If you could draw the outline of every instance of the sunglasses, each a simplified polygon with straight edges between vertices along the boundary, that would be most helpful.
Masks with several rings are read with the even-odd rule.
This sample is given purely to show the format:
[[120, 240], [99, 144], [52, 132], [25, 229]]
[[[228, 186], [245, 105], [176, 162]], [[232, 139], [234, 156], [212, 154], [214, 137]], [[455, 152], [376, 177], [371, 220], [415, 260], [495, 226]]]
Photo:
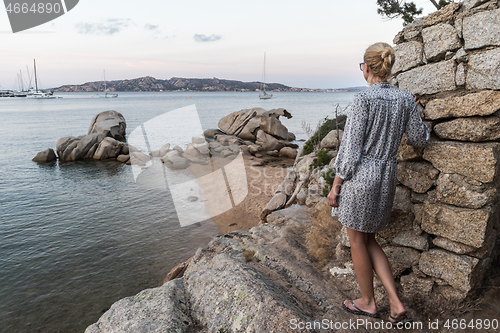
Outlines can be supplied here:
[[359, 66], [360, 66], [360, 70], [363, 71], [364, 71], [364, 67], [365, 63], [360, 63]]

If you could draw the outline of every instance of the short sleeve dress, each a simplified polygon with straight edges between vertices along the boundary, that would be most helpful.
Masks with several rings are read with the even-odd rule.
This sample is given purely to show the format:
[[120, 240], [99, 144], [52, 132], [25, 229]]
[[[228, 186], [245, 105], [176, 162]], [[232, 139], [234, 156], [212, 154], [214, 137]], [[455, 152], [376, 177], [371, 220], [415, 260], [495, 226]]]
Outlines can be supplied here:
[[416, 109], [416, 105], [413, 96], [409, 93], [394, 87], [389, 83], [382, 82], [374, 84], [366, 90], [355, 95], [345, 126], [343, 138], [333, 167], [337, 175], [344, 180], [338, 198], [339, 207], [332, 208], [332, 216], [337, 216], [340, 223], [349, 228], [366, 233], [374, 233], [382, 230], [388, 225], [395, 195], [397, 179], [397, 153], [403, 134], [407, 133], [407, 144], [422, 148], [426, 146], [430, 138], [430, 129], [422, 120]]

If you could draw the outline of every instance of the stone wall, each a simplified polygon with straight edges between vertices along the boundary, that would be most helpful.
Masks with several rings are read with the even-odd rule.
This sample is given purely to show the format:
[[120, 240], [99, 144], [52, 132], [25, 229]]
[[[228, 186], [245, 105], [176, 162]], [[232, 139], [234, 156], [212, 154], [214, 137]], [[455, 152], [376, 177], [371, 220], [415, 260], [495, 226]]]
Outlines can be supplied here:
[[[397, 34], [394, 40], [396, 56], [391, 83], [419, 97], [421, 104], [418, 108], [423, 120], [431, 129], [431, 143], [423, 150], [406, 144], [406, 136], [403, 136], [398, 154], [398, 184], [389, 227], [376, 235], [393, 267], [393, 272], [398, 279], [405, 299], [431, 300], [435, 306], [437, 297], [446, 302], [461, 302], [481, 285], [484, 275], [500, 252], [500, 232], [498, 196], [500, 153], [500, 1], [465, 0], [461, 3], [453, 3], [438, 11], [416, 21]], [[301, 147], [293, 168], [262, 213], [262, 220], [272, 211], [297, 203], [324, 210], [330, 209], [321, 195], [325, 181], [322, 176], [334, 164], [336, 153], [334, 144], [328, 154], [333, 157], [329, 165], [312, 169], [310, 167], [317, 155], [317, 151], [305, 156]], [[336, 267], [350, 267], [349, 241], [344, 227], [336, 245], [336, 261], [329, 264], [334, 272], [340, 271]], [[352, 270], [339, 269], [344, 273], [335, 275], [341, 282], [356, 279]], [[358, 290], [352, 289], [352, 297], [358, 296]]]
[[[499, 182], [500, 132], [500, 1], [465, 0], [461, 3], [452, 3], [443, 9], [413, 23], [398, 34], [394, 40], [396, 57], [391, 84], [419, 96], [424, 107], [420, 108], [421, 116], [432, 130], [431, 143], [423, 151], [406, 145], [404, 137], [398, 155], [398, 187], [394, 207], [394, 219], [391, 223], [392, 232], [381, 235], [382, 242], [418, 251], [418, 261], [412, 266], [411, 273], [401, 277], [402, 288], [411, 289], [413, 284], [430, 284], [429, 293], [432, 289], [451, 301], [461, 301], [480, 284], [496, 253], [495, 248], [499, 227], [498, 186]], [[411, 280], [412, 284], [405, 284], [404, 280]]]

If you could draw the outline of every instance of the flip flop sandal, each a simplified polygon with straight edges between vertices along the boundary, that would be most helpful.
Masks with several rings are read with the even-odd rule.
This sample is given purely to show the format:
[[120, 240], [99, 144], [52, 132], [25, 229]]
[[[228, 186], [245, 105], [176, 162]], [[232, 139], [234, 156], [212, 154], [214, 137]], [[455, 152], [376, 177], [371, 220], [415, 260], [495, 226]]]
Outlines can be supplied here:
[[353, 310], [349, 308], [343, 303], [342, 304], [344, 310], [350, 313], [358, 315], [362, 315], [374, 318], [380, 318], [380, 314], [379, 312], [372, 314], [374, 313], [369, 313], [364, 311], [360, 309], [354, 304], [353, 300], [350, 300], [350, 301], [352, 305], [356, 310]]
[[394, 324], [401, 323], [413, 322], [413, 319], [408, 317], [405, 314], [405, 317], [399, 320], [398, 320], [394, 317], [391, 315], [388, 316], [393, 320], [395, 321], [390, 323]]

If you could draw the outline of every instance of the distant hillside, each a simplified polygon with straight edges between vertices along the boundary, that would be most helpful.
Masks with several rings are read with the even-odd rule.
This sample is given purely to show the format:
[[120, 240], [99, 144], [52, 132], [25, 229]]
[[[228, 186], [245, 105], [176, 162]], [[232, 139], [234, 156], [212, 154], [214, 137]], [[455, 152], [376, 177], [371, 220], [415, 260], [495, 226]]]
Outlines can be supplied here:
[[[106, 84], [109, 91], [135, 92], [144, 91], [258, 91], [261, 84], [260, 82], [244, 82], [233, 80], [229, 80], [214, 78], [174, 78], [163, 80], [147, 76], [135, 79], [123, 80], [107, 81]], [[103, 90], [102, 84], [99, 80], [95, 82], [89, 82], [79, 85], [66, 85], [56, 88], [51, 89], [57, 92], [89, 92], [98, 91], [98, 89]], [[274, 83], [270, 83], [266, 85], [268, 90], [273, 91], [300, 91], [300, 88], [293, 88], [282, 84]]]
[[[179, 78], [175, 77], [164, 80], [147, 76], [133, 79], [123, 80], [107, 81], [106, 84], [109, 91], [132, 92], [139, 92], [150, 91], [154, 92], [167, 91], [259, 91], [262, 82], [246, 82], [213, 78]], [[50, 89], [55, 92], [95, 92], [104, 88], [101, 81], [94, 82], [89, 82], [79, 85], [65, 85]], [[357, 87], [337, 89], [315, 89], [291, 87], [277, 83], [269, 83], [265, 85], [269, 91], [359, 91], [367, 88], [365, 87]]]

